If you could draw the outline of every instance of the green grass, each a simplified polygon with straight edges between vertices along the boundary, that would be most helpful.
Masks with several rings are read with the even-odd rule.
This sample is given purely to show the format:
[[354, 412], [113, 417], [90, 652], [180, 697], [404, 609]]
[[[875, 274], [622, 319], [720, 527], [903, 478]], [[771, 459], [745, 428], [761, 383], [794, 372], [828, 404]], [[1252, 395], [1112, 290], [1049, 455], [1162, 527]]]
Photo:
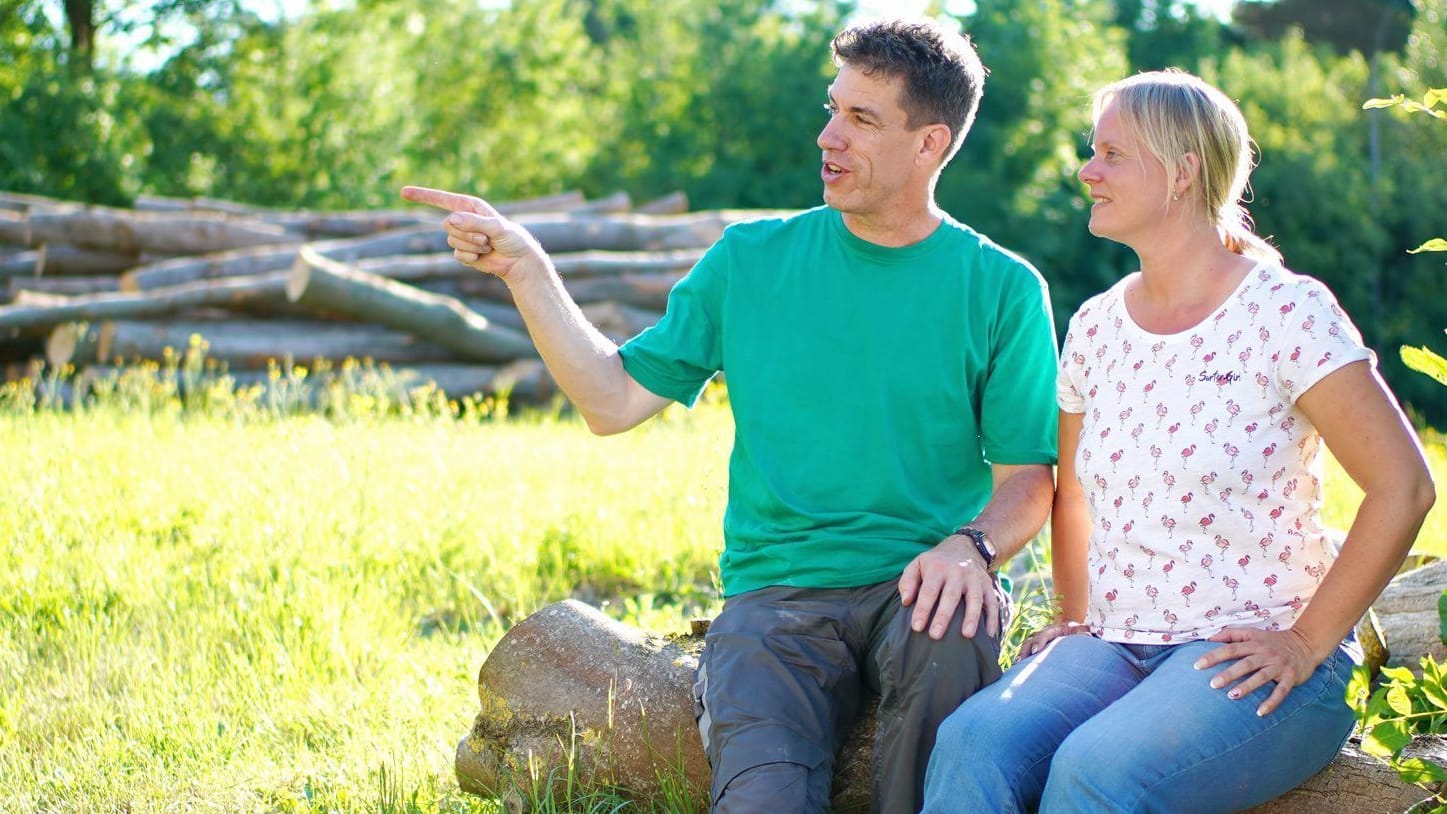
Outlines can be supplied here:
[[[453, 751], [477, 712], [475, 672], [507, 627], [548, 602], [572, 595], [601, 606], [617, 619], [662, 632], [684, 630], [687, 618], [716, 612], [716, 558], [731, 426], [726, 409], [712, 402], [688, 414], [677, 408], [624, 437], [594, 439], [577, 421], [545, 413], [502, 421], [499, 404], [448, 405], [422, 390], [400, 401], [352, 382], [319, 416], [259, 392], [180, 395], [175, 380], [151, 376], [103, 384], [102, 406], [69, 412], [40, 408], [18, 387], [0, 391], [0, 449], [4, 450], [5, 487], [0, 493], [0, 810], [7, 812], [495, 812], [501, 805], [458, 792], [452, 769]], [[1447, 556], [1447, 518], [1439, 507], [1422, 538], [1422, 551]], [[597, 789], [566, 806], [570, 811], [623, 811], [621, 799]], [[1339, 525], [1353, 499], [1338, 475], [1329, 480], [1330, 515]], [[1016, 584], [1029, 616], [1043, 607], [1043, 588], [1028, 578]], [[1438, 475], [1447, 475], [1447, 452], [1437, 443], [1431, 449]]]

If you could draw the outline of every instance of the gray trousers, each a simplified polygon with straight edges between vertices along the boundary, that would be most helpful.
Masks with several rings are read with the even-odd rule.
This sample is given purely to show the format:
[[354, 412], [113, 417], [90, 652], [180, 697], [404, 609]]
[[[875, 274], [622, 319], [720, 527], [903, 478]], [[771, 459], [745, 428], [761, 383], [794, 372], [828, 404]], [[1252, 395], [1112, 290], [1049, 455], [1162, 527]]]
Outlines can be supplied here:
[[[878, 695], [879, 710], [871, 789], [872, 811], [884, 814], [916, 814], [921, 808], [924, 776], [938, 725], [970, 694], [999, 678], [999, 641], [980, 632], [970, 640], [959, 634], [963, 613], [957, 610], [949, 635], [939, 642], [909, 629], [910, 610], [902, 610], [895, 580], [870, 586], [841, 589], [766, 588], [730, 597], [707, 633], [694, 690], [699, 727], [712, 770], [711, 810], [718, 814], [828, 812], [835, 755], [863, 703]], [[1001, 595], [1001, 608], [1008, 608], [1008, 598]]]

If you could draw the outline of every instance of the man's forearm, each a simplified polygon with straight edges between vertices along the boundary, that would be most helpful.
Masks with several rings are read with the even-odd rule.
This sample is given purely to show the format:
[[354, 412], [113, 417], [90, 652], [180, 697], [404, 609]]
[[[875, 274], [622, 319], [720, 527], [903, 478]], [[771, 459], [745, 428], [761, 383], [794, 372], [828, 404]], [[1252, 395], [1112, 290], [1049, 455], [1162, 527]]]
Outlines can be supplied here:
[[515, 304], [544, 363], [555, 380], [595, 433], [608, 434], [629, 429], [660, 410], [668, 401], [650, 393], [634, 382], [623, 367], [617, 346], [590, 323], [565, 289], [559, 276], [549, 263], [538, 261], [519, 268], [507, 279]]
[[1049, 515], [1054, 496], [1054, 483], [1052, 469], [1049, 465], [997, 465], [993, 467], [994, 486], [990, 500], [971, 524], [988, 533], [997, 550], [997, 563], [1002, 563], [1021, 550], [1040, 531]]

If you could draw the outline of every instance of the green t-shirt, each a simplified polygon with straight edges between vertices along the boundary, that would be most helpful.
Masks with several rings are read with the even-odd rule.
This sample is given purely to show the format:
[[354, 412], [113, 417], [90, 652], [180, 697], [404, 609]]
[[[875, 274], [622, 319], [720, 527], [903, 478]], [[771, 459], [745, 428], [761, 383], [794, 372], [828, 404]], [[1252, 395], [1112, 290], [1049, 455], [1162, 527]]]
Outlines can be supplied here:
[[820, 588], [868, 585], [899, 576], [908, 562], [979, 512], [991, 494], [991, 464], [1052, 464], [1056, 458], [1056, 348], [1046, 283], [1029, 264], [949, 218], [931, 236], [912, 246], [886, 249], [850, 234], [837, 211], [820, 207], [793, 217], [733, 225], [670, 294], [667, 311], [659, 323], [626, 343], [621, 352], [625, 368], [644, 388], [691, 406], [713, 373], [724, 370], [736, 426], [720, 568], [726, 596], [773, 585]]

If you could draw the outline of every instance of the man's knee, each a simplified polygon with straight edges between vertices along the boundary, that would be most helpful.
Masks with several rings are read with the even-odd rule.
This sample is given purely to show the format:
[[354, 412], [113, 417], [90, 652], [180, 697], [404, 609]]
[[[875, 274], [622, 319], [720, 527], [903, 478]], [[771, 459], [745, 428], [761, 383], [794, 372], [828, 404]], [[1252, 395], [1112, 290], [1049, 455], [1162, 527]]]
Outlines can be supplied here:
[[962, 698], [997, 679], [1001, 673], [998, 661], [1000, 649], [999, 637], [987, 636], [982, 625], [973, 637], [965, 637], [960, 632], [963, 621], [963, 609], [957, 609], [944, 637], [939, 640], [931, 639], [926, 632], [915, 632], [910, 626], [911, 609], [902, 607], [898, 612], [878, 653], [881, 692], [886, 692], [890, 686], [940, 685], [956, 687]]

